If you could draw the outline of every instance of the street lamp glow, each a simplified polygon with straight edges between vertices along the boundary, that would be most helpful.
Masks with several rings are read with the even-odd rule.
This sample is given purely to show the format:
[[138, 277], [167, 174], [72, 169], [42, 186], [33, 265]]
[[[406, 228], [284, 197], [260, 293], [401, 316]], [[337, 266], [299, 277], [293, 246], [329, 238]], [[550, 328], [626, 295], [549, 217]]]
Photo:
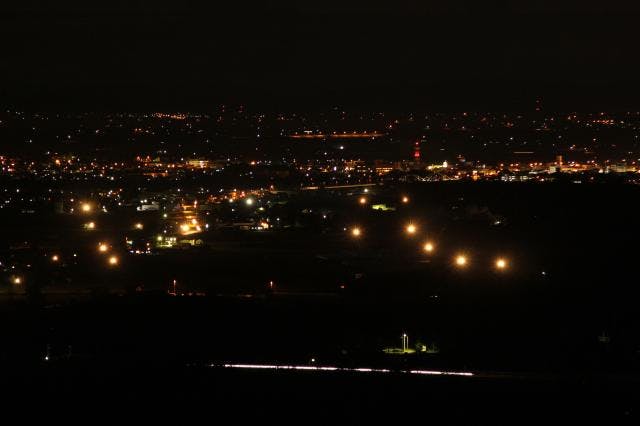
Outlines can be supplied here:
[[96, 226], [94, 222], [90, 222], [85, 225], [87, 229], [91, 230], [95, 229], [95, 225]]
[[111, 256], [108, 261], [109, 265], [110, 265], [114, 266], [118, 264], [119, 260], [118, 257], [114, 256]]
[[107, 252], [109, 248], [107, 244], [103, 243], [99, 243], [98, 248], [99, 251], [103, 253]]
[[362, 197], [359, 199], [359, 203], [362, 205], [364, 205], [368, 202], [367, 201], [366, 197]]
[[361, 232], [360, 228], [356, 227], [354, 227], [351, 232], [352, 236], [357, 237], [359, 237], [361, 234]]
[[197, 225], [198, 223], [197, 218], [196, 220], [195, 218], [191, 220], [191, 222], [193, 225]]
[[93, 209], [92, 208], [91, 204], [87, 203], [83, 203], [81, 206], [82, 213], [83, 212], [87, 213], [89, 212]]
[[20, 285], [22, 283], [22, 279], [19, 277], [14, 277], [13, 280], [13, 284], [18, 285]]
[[455, 262], [456, 266], [461, 267], [465, 267], [467, 264], [467, 257], [463, 255], [458, 255], [457, 257], [456, 255]]
[[495, 267], [499, 270], [503, 270], [507, 268], [507, 261], [503, 258], [497, 258], [495, 262]]
[[189, 224], [182, 224], [180, 228], [183, 232], [188, 232], [190, 228]]
[[409, 202], [409, 198], [407, 196], [403, 196], [402, 198], [402, 202], [406, 204], [407, 203]]
[[413, 224], [408, 224], [405, 229], [406, 229], [406, 232], [411, 235], [416, 233], [417, 229], [417, 227]]
[[142, 230], [144, 226], [142, 223], [136, 223], [134, 226], [135, 229]]
[[52, 255], [51, 260], [54, 262], [58, 262], [59, 260], [59, 256], [57, 254], [53, 254], [55, 255]]
[[246, 205], [250, 206], [253, 205], [254, 201], [252, 198], [247, 198], [245, 201]]
[[433, 252], [435, 247], [434, 247], [433, 243], [429, 242], [428, 242], [424, 244], [423, 249], [424, 251], [428, 253], [432, 253]]

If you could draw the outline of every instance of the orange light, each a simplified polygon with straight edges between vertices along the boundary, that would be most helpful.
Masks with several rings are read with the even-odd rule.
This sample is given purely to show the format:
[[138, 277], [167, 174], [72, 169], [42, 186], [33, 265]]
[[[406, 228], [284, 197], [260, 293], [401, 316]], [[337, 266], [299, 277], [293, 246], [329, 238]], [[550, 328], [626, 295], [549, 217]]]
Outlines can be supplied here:
[[415, 234], [417, 230], [417, 227], [413, 224], [408, 224], [405, 229], [408, 234]]
[[59, 256], [57, 255], [53, 255], [51, 258], [52, 261], [54, 262], [58, 262], [59, 260]]
[[354, 227], [351, 232], [354, 237], [359, 237], [361, 235], [361, 231], [360, 228], [356, 227]]
[[423, 247], [424, 251], [428, 253], [432, 253], [434, 251], [434, 247], [433, 243], [429, 242], [426, 242]]
[[455, 264], [459, 267], [465, 267], [467, 264], [467, 257], [463, 255], [457, 255], [455, 259]]
[[109, 248], [107, 244], [103, 243], [99, 243], [98, 247], [99, 251], [103, 253], [107, 252]]
[[506, 269], [508, 265], [506, 260], [503, 258], [497, 258], [495, 262], [495, 267], [500, 270], [502, 270]]
[[367, 203], [367, 201], [366, 197], [362, 197], [359, 199], [359, 203], [363, 205]]
[[109, 259], [108, 263], [113, 266], [118, 264], [119, 260], [116, 256], [111, 256]]
[[402, 199], [402, 202], [406, 204], [407, 203], [409, 202], [409, 198], [406, 196], [405, 195]]

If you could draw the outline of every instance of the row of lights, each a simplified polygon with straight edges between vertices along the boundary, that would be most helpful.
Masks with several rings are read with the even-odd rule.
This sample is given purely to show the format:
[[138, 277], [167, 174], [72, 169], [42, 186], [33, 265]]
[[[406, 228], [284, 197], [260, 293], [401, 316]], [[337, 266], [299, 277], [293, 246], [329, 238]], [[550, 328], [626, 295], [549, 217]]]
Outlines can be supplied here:
[[[464, 254], [457, 254], [454, 259], [454, 265], [459, 268], [464, 268], [468, 266], [469, 261], [468, 257]], [[500, 258], [495, 259], [494, 265], [497, 270], [504, 270], [508, 268], [508, 260], [502, 257], [498, 257]], [[428, 241], [423, 244], [423, 251], [431, 255], [435, 250], [435, 246], [433, 242]], [[408, 234], [412, 235], [417, 232], [417, 227], [413, 224], [408, 224], [405, 229]], [[356, 238], [360, 237], [362, 234], [361, 228], [357, 227], [353, 227], [351, 230], [351, 235]]]

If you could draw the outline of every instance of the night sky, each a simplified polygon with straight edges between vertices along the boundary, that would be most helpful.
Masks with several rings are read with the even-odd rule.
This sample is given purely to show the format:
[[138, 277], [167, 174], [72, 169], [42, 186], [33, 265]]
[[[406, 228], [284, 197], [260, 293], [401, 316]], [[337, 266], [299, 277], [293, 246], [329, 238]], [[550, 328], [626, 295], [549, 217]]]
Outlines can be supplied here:
[[483, 109], [532, 109], [537, 96], [550, 108], [640, 108], [639, 2], [615, 0], [605, 1], [462, 1], [301, 1], [229, 2], [131, 1], [24, 1], [0, 5], [1, 56], [0, 67], [0, 95], [5, 104], [37, 109], [209, 109], [221, 102], [244, 103], [272, 108], [309, 109], [336, 104], [368, 108]]

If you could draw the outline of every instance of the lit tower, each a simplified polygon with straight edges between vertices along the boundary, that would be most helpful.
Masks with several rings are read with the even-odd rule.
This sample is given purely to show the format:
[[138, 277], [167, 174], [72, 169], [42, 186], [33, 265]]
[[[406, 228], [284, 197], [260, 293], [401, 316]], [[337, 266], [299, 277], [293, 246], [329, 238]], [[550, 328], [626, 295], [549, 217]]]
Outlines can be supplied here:
[[420, 162], [421, 160], [421, 152], [420, 141], [416, 141], [414, 144], [413, 155], [413, 160], [416, 162]]

